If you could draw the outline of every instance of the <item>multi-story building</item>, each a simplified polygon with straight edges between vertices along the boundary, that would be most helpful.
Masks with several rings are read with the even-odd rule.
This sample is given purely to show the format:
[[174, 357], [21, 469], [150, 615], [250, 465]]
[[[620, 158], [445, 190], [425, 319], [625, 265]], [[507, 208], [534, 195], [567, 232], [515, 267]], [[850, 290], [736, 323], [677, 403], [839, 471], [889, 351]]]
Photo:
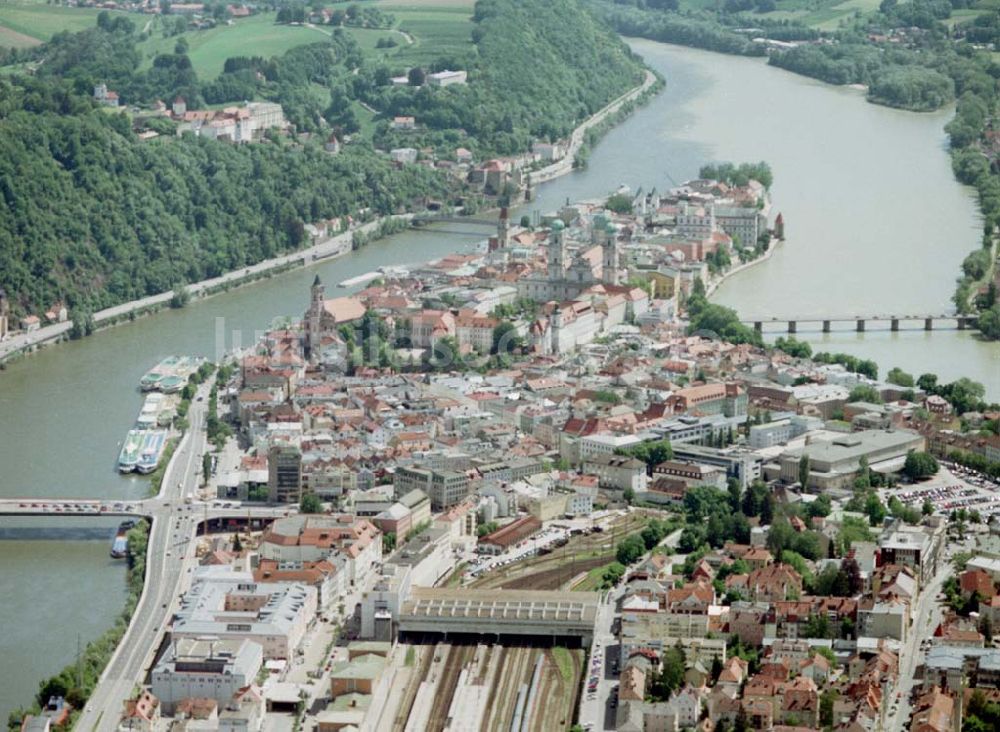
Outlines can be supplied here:
[[268, 450], [268, 497], [271, 502], [284, 503], [298, 503], [302, 496], [302, 454], [298, 446], [290, 443], [276, 443]]
[[430, 499], [432, 511], [442, 511], [458, 504], [470, 493], [469, 477], [465, 473], [454, 471], [441, 471], [428, 469], [418, 466], [397, 468], [393, 482], [396, 495], [401, 496], [413, 490], [422, 490]]
[[248, 639], [232, 639], [228, 640], [181, 638], [171, 643], [151, 673], [151, 691], [159, 700], [165, 713], [172, 714], [176, 704], [186, 698], [213, 699], [221, 706], [231, 701], [240, 690], [255, 682], [264, 660], [262, 645]]
[[597, 454], [585, 460], [583, 467], [586, 472], [596, 475], [602, 487], [618, 490], [630, 489], [636, 492], [645, 491], [648, 480], [646, 465], [643, 461], [630, 457], [615, 455]]
[[215, 637], [221, 640], [248, 640], [260, 645], [265, 659], [291, 659], [316, 614], [316, 588], [302, 584], [257, 583], [250, 572], [239, 571], [228, 565], [199, 567], [194, 574], [192, 586], [182, 598], [180, 608], [174, 618], [171, 636], [174, 641]]

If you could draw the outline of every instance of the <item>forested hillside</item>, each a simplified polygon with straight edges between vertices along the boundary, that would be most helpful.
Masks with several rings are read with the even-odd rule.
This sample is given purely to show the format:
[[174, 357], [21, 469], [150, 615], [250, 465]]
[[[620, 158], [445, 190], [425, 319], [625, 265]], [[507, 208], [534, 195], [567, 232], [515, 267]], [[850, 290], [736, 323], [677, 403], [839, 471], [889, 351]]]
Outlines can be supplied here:
[[[461, 67], [469, 71], [469, 86], [441, 88], [392, 86], [389, 75], [398, 71], [364, 55], [350, 36], [334, 30], [329, 41], [302, 46], [270, 60], [251, 56], [230, 59], [219, 78], [199, 80], [182, 47], [157, 57], [149, 70], [139, 70], [136, 29], [129, 17], [102, 15], [93, 29], [56, 35], [48, 45], [9, 57], [12, 62], [33, 64], [34, 75], [20, 75], [20, 65], [0, 81], [0, 191], [6, 208], [0, 224], [0, 284], [12, 299], [16, 314], [41, 312], [60, 299], [73, 310], [91, 311], [234, 269], [303, 245], [303, 224], [368, 208], [377, 213], [400, 211], [428, 197], [448, 200], [458, 194], [442, 173], [422, 166], [393, 167], [380, 151], [393, 144], [385, 121], [332, 156], [321, 147], [329, 131], [358, 132], [351, 105], [364, 99], [383, 121], [403, 112], [418, 116], [422, 130], [407, 143], [453, 149], [459, 142], [482, 157], [524, 151], [536, 139], [564, 136], [582, 119], [640, 81], [641, 65], [613, 34], [597, 25], [575, 0], [480, 0], [475, 10], [471, 51], [465, 59], [441, 58], [432, 68]], [[125, 114], [95, 106], [89, 94], [96, 83], [107, 83], [131, 106], [182, 95], [194, 106], [265, 98], [282, 104], [296, 132], [317, 132], [309, 140], [295, 136], [236, 147], [220, 142], [173, 136], [170, 121], [154, 120], [163, 134], [157, 140], [140, 142]]]

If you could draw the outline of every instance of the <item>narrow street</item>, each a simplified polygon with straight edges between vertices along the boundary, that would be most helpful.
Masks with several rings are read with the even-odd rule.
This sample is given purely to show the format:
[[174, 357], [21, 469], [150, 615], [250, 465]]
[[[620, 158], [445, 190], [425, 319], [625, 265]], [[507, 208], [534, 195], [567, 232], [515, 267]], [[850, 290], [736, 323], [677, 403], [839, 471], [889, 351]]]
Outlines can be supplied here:
[[906, 642], [901, 649], [899, 663], [899, 683], [894, 693], [899, 697], [883, 701], [887, 706], [884, 728], [887, 732], [900, 732], [907, 727], [912, 710], [910, 700], [912, 689], [919, 684], [914, 678], [915, 672], [923, 658], [923, 652], [920, 648], [920, 644], [924, 639], [929, 638], [940, 621], [943, 614], [942, 604], [935, 599], [942, 590], [943, 584], [953, 573], [952, 561], [952, 547], [947, 543], [940, 558], [937, 572], [926, 587], [921, 588], [916, 611]]

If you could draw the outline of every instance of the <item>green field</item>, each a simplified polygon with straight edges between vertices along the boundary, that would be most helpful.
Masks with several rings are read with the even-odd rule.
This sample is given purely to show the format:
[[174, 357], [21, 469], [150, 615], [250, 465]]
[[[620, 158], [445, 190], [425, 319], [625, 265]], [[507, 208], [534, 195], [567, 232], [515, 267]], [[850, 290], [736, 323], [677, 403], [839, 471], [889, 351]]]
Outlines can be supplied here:
[[415, 42], [409, 46], [401, 44], [398, 48], [383, 50], [386, 60], [402, 66], [426, 65], [439, 58], [465, 54], [472, 46], [471, 36], [473, 25], [471, 18], [473, 6], [473, 0], [431, 0], [427, 2], [401, 2], [397, 0], [380, 0], [374, 4], [382, 10], [395, 16], [397, 29], [410, 35]]
[[294, 47], [324, 40], [328, 35], [327, 29], [302, 26], [278, 25], [274, 23], [275, 13], [263, 13], [252, 17], [234, 21], [232, 25], [222, 25], [206, 30], [189, 31], [181, 35], [164, 38], [159, 22], [154, 23], [151, 37], [137, 47], [144, 53], [144, 66], [150, 66], [155, 56], [164, 53], [172, 53], [175, 43], [183, 36], [189, 44], [188, 54], [195, 69], [201, 79], [211, 79], [221, 73], [226, 59], [239, 56], [261, 56], [267, 58], [284, 53]]
[[94, 26], [99, 10], [95, 8], [75, 8], [47, 5], [40, 2], [31, 2], [23, 0], [18, 2], [0, 2], [0, 45], [10, 47], [27, 47], [47, 40], [60, 31], [78, 31]]
[[[793, 21], [822, 30], [835, 30], [842, 21], [851, 17], [857, 12], [868, 13], [877, 10], [881, 0], [776, 0], [776, 10], [758, 15], [753, 13], [748, 14], [749, 18], [758, 17], [773, 20], [786, 20]], [[682, 0], [682, 8], [687, 9], [717, 10], [723, 4], [722, 0]]]
[[[396, 24], [394, 29], [369, 29], [345, 27], [344, 31], [354, 37], [366, 53], [383, 58], [395, 67], [403, 68], [416, 65], [426, 65], [440, 58], [463, 54], [471, 48], [471, 0], [434, 0], [424, 3], [407, 3], [380, 0], [363, 4], [372, 4], [395, 17]], [[157, 54], [171, 53], [179, 38], [185, 38], [189, 46], [188, 56], [200, 78], [209, 80], [222, 72], [226, 58], [252, 55], [270, 57], [281, 54], [295, 47], [321, 41], [335, 30], [330, 26], [294, 25], [276, 25], [274, 13], [264, 13], [211, 29], [190, 31], [178, 36], [164, 37], [159, 18], [153, 21], [150, 38], [139, 45], [144, 57], [143, 66], [148, 68]], [[398, 45], [390, 48], [377, 48], [378, 41], [393, 38]]]

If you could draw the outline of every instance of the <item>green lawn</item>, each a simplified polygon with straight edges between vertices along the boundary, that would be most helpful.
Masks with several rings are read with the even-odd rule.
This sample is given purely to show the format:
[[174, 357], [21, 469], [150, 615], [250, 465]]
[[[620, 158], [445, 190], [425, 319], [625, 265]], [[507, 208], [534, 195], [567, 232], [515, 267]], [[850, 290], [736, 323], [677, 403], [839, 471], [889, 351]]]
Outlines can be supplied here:
[[150, 66], [154, 57], [162, 53], [171, 53], [178, 39], [184, 37], [189, 45], [188, 55], [200, 79], [213, 79], [221, 73], [227, 58], [239, 56], [261, 56], [267, 58], [278, 55], [298, 46], [321, 41], [328, 37], [329, 32], [326, 28], [274, 24], [275, 13], [263, 13], [249, 18], [234, 21], [232, 25], [221, 25], [208, 30], [189, 31], [179, 36], [164, 38], [159, 24], [154, 25], [151, 37], [139, 46], [144, 55], [144, 67]]
[[47, 5], [42, 3], [20, 0], [16, 2], [0, 2], [0, 45], [23, 47], [47, 40], [60, 31], [78, 31], [94, 26], [99, 10], [95, 8], [75, 8]]

